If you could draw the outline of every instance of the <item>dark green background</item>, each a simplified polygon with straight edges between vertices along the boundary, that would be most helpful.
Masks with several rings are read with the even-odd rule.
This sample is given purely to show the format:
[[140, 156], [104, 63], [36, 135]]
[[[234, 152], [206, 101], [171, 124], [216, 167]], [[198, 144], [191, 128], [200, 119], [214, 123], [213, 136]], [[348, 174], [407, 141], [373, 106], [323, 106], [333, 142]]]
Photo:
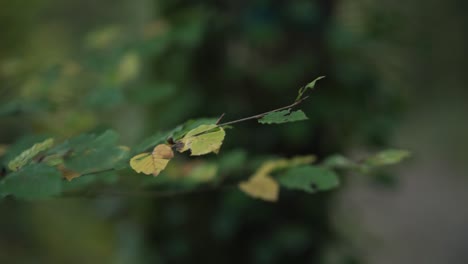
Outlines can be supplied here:
[[[440, 193], [450, 193], [452, 178], [439, 181], [442, 175], [465, 174], [467, 138], [466, 105], [466, 72], [467, 20], [464, 14], [468, 7], [464, 1], [409, 1], [403, 5], [392, 1], [307, 0], [287, 1], [168, 1], [164, 0], [72, 1], [41, 0], [21, 1], [0, 0], [0, 144], [11, 144], [23, 136], [34, 134], [53, 135], [60, 139], [95, 129], [110, 127], [121, 133], [121, 143], [131, 146], [157, 131], [170, 129], [191, 118], [224, 116], [226, 121], [266, 111], [292, 102], [299, 87], [321, 75], [327, 76], [302, 107], [310, 121], [277, 126], [263, 126], [253, 122], [240, 124], [228, 132], [222, 151], [244, 150], [249, 158], [265, 155], [287, 156], [314, 153], [321, 158], [334, 153], [345, 153], [358, 159], [364, 153], [392, 146], [411, 149], [416, 157], [412, 167], [361, 179], [364, 189], [373, 189], [373, 202], [389, 193], [400, 194], [410, 185], [409, 191], [428, 195], [403, 197], [414, 217], [424, 215], [414, 213], [422, 198], [440, 204], [449, 211], [434, 210], [433, 215], [448, 215], [426, 229], [411, 229], [420, 237], [431, 236], [431, 227], [449, 226], [444, 221], [465, 210], [445, 206], [463, 194], [437, 199], [427, 184], [442, 185]], [[0, 263], [364, 263], [412, 263], [426, 243], [442, 252], [437, 256], [455, 256], [445, 263], [466, 263], [462, 250], [451, 252], [425, 238], [409, 246], [415, 250], [409, 255], [397, 250], [374, 254], [367, 233], [366, 220], [372, 219], [372, 211], [385, 216], [365, 199], [357, 203], [363, 207], [363, 221], [356, 221], [354, 207], [337, 214], [335, 208], [366, 191], [346, 184], [335, 191], [313, 195], [282, 191], [280, 202], [273, 204], [253, 200], [234, 190], [158, 198], [101, 195], [96, 198], [63, 198], [46, 201], [24, 202], [8, 199], [0, 201]], [[441, 173], [431, 178], [416, 178], [427, 185], [410, 184], [396, 175], [425, 175], [435, 161], [448, 160], [439, 166]], [[121, 81], [122, 64], [126, 57], [137, 60], [136, 75], [128, 81]], [[466, 231], [461, 224], [454, 223], [446, 234]], [[463, 236], [443, 244], [462, 248]], [[404, 219], [408, 212], [397, 210], [387, 218]], [[372, 225], [391, 229], [386, 221], [378, 221]], [[462, 179], [456, 186], [467, 186]], [[152, 30], [152, 38], [144, 38]]]

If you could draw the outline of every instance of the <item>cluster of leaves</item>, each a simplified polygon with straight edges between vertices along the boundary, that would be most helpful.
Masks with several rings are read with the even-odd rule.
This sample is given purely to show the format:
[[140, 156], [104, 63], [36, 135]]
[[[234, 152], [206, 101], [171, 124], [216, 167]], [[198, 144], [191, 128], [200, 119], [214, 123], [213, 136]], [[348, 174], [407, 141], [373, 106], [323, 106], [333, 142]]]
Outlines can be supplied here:
[[[182, 153], [189, 152], [191, 156], [199, 156], [214, 153], [218, 154], [225, 138], [227, 128], [231, 128], [233, 124], [253, 119], [262, 124], [278, 124], [306, 120], [306, 116], [302, 110], [291, 110], [306, 99], [305, 92], [313, 87], [320, 77], [299, 90], [297, 98], [293, 104], [261, 114], [220, 124], [221, 119], [202, 119], [188, 122], [167, 133], [158, 134], [146, 140], [133, 149], [118, 145], [118, 134], [110, 130], [95, 134], [86, 134], [71, 138], [60, 144], [54, 146], [54, 138], [48, 138], [31, 144], [32, 139], [20, 141], [9, 149], [3, 156], [9, 171], [0, 182], [0, 196], [12, 195], [18, 198], [34, 199], [60, 195], [61, 193], [85, 186], [87, 182], [79, 179], [86, 178], [94, 180], [99, 179], [108, 184], [116, 183], [118, 170], [128, 172], [129, 167], [138, 173], [157, 176], [164, 170], [175, 156], [174, 151]], [[267, 201], [278, 201], [280, 187], [312, 193], [319, 191], [329, 190], [339, 185], [339, 178], [334, 169], [355, 170], [366, 173], [377, 167], [397, 163], [409, 155], [407, 151], [389, 150], [370, 157], [362, 162], [354, 162], [342, 156], [333, 156], [316, 165], [311, 165], [317, 158], [312, 155], [294, 157], [290, 159], [276, 158], [263, 161], [252, 176], [237, 183], [239, 189], [249, 196]], [[218, 168], [207, 163], [202, 166], [194, 166], [190, 171], [191, 177], [202, 183], [213, 180]], [[137, 153], [151, 148], [151, 152]], [[198, 186], [191, 185], [192, 190]]]

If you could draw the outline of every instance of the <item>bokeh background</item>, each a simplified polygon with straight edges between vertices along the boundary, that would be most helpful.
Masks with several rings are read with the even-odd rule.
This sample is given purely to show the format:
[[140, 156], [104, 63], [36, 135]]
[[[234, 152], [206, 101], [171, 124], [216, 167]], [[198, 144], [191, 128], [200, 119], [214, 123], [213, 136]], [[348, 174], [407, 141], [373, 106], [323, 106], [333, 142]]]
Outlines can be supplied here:
[[414, 155], [410, 161], [372, 176], [343, 175], [344, 184], [335, 191], [313, 195], [284, 193], [276, 205], [254, 200], [235, 190], [165, 197], [101, 196], [89, 198], [69, 197], [45, 201], [25, 202], [8, 199], [0, 201], [0, 263], [350, 263], [468, 263], [468, 207], [463, 203], [468, 199], [467, 150], [468, 146], [467, 91], [468, 2], [460, 0], [414, 0], [403, 3], [388, 0], [206, 1], [135, 0], [75, 1], [43, 0], [14, 1], [0, 0], [0, 144], [7, 145], [28, 134], [50, 134], [62, 139], [100, 127], [112, 127], [120, 133], [122, 143], [131, 146], [157, 131], [170, 129], [191, 118], [224, 116], [228, 121], [288, 104], [293, 101], [298, 88], [318, 76], [327, 75], [303, 107], [310, 121], [271, 127], [249, 122], [230, 130], [222, 150], [240, 159], [272, 154], [285, 156], [312, 153], [322, 158], [334, 153], [342, 153], [358, 159], [362, 154], [390, 147], [409, 149]]

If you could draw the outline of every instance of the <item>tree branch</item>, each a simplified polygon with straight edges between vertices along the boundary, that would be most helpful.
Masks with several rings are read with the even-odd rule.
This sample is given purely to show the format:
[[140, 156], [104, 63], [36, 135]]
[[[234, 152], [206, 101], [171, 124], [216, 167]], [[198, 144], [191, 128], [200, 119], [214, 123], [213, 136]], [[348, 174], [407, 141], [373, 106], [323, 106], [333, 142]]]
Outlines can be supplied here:
[[310, 96], [307, 96], [287, 106], [282, 107], [259, 114], [252, 116], [243, 118], [236, 120], [231, 121], [220, 124], [217, 125], [219, 126], [225, 126], [234, 124], [250, 120], [255, 119], [259, 119], [270, 113], [287, 109], [294, 107], [298, 105], [308, 98]]

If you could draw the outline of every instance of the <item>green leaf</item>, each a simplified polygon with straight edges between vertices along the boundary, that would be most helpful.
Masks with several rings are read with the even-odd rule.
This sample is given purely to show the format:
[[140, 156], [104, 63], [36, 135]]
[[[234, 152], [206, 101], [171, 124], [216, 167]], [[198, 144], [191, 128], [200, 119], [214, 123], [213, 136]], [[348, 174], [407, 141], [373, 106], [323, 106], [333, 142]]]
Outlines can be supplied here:
[[248, 180], [240, 182], [238, 186], [241, 191], [254, 198], [256, 198], [271, 202], [274, 202], [278, 200], [279, 192], [279, 185], [276, 181], [271, 175], [272, 172], [279, 170], [301, 165], [311, 163], [315, 161], [315, 156], [311, 155], [301, 156], [294, 157], [290, 159], [277, 159], [269, 160], [263, 163], [257, 170]]
[[326, 77], [324, 76], [319, 76], [321, 77], [317, 77], [316, 79], [309, 83], [305, 86], [300, 88], [298, 92], [298, 96], [297, 96], [295, 101], [297, 102], [297, 101], [301, 100], [305, 92], [309, 89], [311, 90], [315, 88], [315, 85], [317, 81], [322, 79]]
[[353, 161], [342, 155], [337, 154], [328, 157], [320, 164], [325, 167], [335, 169], [359, 169], [360, 165]]
[[410, 152], [405, 150], [401, 150], [392, 149], [388, 150], [382, 151], [372, 156], [365, 160], [364, 165], [371, 167], [376, 167], [395, 164], [400, 162], [410, 156]]
[[60, 172], [56, 169], [43, 164], [32, 164], [10, 174], [5, 177], [0, 183], [3, 194], [9, 194], [22, 199], [34, 199], [45, 198], [57, 195], [61, 193], [62, 180]]
[[191, 156], [195, 156], [204, 155], [213, 152], [217, 154], [222, 144], [225, 136], [224, 129], [215, 125], [201, 125], [196, 128], [190, 131], [182, 138], [176, 142], [176, 149], [181, 153], [191, 149]]
[[144, 152], [155, 147], [157, 145], [162, 143], [166, 141], [167, 138], [169, 133], [167, 132], [158, 132], [145, 139], [140, 143], [133, 149], [133, 153], [139, 153]]
[[314, 166], [302, 166], [300, 167], [295, 167], [288, 170], [283, 174], [278, 176], [277, 179], [281, 186], [286, 188], [291, 189], [301, 190], [309, 193], [313, 193], [317, 191], [321, 191], [333, 189], [339, 185], [339, 179], [337, 175], [331, 170], [325, 168]]
[[46, 140], [48, 137], [44, 135], [28, 135], [22, 137], [13, 144], [14, 145], [9, 146], [5, 154], [1, 157], [2, 161], [2, 165], [3, 165], [7, 166], [9, 161], [13, 160], [16, 157], [36, 143], [42, 141]]
[[[121, 161], [122, 161], [128, 158], [129, 154], [128, 148], [120, 146], [117, 146], [118, 137], [117, 133], [111, 130], [108, 130], [99, 135], [84, 135], [78, 138], [68, 145], [70, 153], [65, 159], [65, 167], [81, 174], [88, 173], [104, 169], [116, 168], [117, 166], [121, 166]], [[82, 144], [77, 145], [78, 141]]]
[[173, 131], [170, 136], [176, 141], [180, 139], [190, 131], [202, 125], [213, 125], [217, 122], [217, 118], [199, 118], [201, 119], [196, 119], [190, 120], [179, 126], [175, 129]]
[[13, 171], [16, 171], [27, 164], [34, 157], [41, 152], [46, 150], [52, 147], [54, 141], [52, 138], [48, 138], [50, 139], [47, 139], [42, 142], [34, 144], [32, 147], [24, 151], [18, 156], [9, 162], [8, 165], [9, 169]]
[[291, 112], [291, 108], [286, 110], [278, 111], [270, 113], [258, 120], [259, 123], [264, 124], [279, 124], [288, 122], [292, 122], [306, 120], [308, 119], [304, 112], [301, 110], [299, 110]]

